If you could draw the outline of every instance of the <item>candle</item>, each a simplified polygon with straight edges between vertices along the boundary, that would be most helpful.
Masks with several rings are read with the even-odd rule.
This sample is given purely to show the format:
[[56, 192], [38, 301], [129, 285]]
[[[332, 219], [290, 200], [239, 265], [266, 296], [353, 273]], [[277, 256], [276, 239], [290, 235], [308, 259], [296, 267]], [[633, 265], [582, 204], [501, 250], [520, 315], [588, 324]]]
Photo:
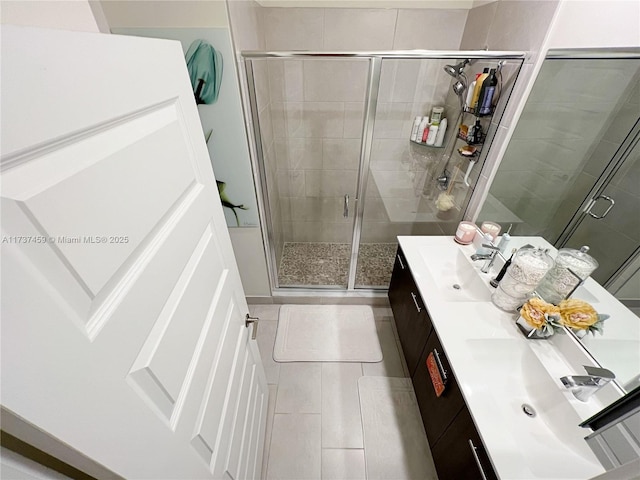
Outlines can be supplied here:
[[481, 230], [483, 233], [487, 233], [492, 237], [492, 241], [495, 241], [501, 229], [500, 225], [494, 222], [485, 221], [487, 222], [483, 222], [481, 226]]
[[472, 222], [462, 221], [458, 225], [454, 239], [457, 242], [463, 244], [468, 244], [472, 243], [477, 231], [476, 225]]

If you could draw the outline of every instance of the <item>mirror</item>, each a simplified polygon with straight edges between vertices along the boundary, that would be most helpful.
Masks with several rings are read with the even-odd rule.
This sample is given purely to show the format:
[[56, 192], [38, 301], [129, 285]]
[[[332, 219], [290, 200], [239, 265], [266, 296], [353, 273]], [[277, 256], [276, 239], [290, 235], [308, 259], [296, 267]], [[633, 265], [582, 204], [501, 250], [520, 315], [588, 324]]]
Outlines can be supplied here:
[[[620, 386], [628, 392], [640, 384], [640, 225], [640, 55], [640, 48], [621, 51], [550, 51], [544, 62], [490, 189], [488, 198], [477, 221], [495, 220], [506, 228], [513, 222], [512, 234], [541, 236], [558, 248], [578, 248], [588, 244], [591, 254], [600, 264], [591, 277], [627, 306], [592, 304], [598, 312], [612, 315], [605, 323], [603, 335], [588, 335], [580, 340], [599, 363], [615, 372]], [[594, 297], [582, 286], [573, 296], [590, 302]]]

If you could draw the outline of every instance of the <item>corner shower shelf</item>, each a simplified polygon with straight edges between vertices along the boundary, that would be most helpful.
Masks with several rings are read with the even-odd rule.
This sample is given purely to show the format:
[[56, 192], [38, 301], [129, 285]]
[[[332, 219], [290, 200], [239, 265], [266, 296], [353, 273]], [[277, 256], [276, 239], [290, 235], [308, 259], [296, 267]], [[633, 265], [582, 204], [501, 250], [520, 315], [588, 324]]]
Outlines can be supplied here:
[[483, 135], [481, 141], [479, 142], [471, 142], [464, 136], [459, 133], [457, 134], [457, 138], [462, 140], [466, 142], [468, 145], [477, 146], [481, 146], [483, 145], [486, 138], [486, 135]]
[[495, 107], [493, 105], [488, 113], [476, 113], [476, 109], [474, 108], [468, 107], [464, 107], [464, 112], [472, 114], [477, 117], [488, 117], [493, 115], [495, 111]]
[[419, 142], [421, 143], [411, 140], [410, 139], [410, 143], [416, 145], [420, 145], [420, 146], [429, 148], [438, 149], [444, 148], [445, 146], [444, 144], [440, 146], [431, 145], [427, 145], [426, 143]]

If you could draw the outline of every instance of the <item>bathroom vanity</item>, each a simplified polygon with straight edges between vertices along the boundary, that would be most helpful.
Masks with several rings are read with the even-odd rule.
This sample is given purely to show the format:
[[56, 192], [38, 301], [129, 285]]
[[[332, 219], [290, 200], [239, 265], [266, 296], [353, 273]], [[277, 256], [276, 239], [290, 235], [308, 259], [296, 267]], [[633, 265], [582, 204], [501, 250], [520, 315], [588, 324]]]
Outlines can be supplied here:
[[[389, 298], [439, 478], [534, 479], [588, 479], [603, 473], [604, 469], [584, 440], [591, 430], [580, 428], [578, 424], [623, 395], [615, 384], [605, 386], [587, 402], [578, 401], [559, 381], [563, 375], [584, 374], [582, 365], [596, 365], [573, 336], [557, 334], [549, 340], [532, 340], [525, 338], [515, 325], [517, 315], [501, 311], [491, 303], [492, 288], [488, 283], [501, 267], [499, 260], [488, 274], [481, 273], [482, 261], [472, 262], [473, 247], [455, 244], [452, 237], [399, 237], [399, 246], [389, 290]], [[573, 296], [592, 302], [601, 313], [606, 313], [609, 305], [615, 310], [617, 301], [593, 280], [588, 280]], [[427, 367], [427, 359], [431, 353], [444, 382], [444, 391], [438, 396]], [[511, 246], [516, 247], [527, 244], [554, 249], [541, 237], [514, 237]]]

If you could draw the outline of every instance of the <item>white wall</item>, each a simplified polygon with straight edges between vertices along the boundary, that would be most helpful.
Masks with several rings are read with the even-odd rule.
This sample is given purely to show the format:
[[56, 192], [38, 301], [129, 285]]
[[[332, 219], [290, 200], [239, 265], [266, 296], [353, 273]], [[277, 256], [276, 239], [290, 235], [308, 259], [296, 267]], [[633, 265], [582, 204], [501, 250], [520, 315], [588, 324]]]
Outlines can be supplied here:
[[203, 1], [179, 0], [102, 0], [102, 7], [108, 22], [111, 28], [147, 27], [151, 28], [172, 27], [227, 27], [228, 23], [225, 0], [209, 0]]
[[640, 46], [640, 3], [636, 0], [562, 0], [555, 23], [551, 30], [546, 48], [592, 48]]
[[17, 0], [3, 0], [0, 4], [0, 13], [1, 23], [28, 26], [90, 32], [100, 32], [99, 28], [88, 0], [33, 1]]
[[[168, 38], [179, 38], [183, 40], [188, 37], [187, 32], [193, 29], [194, 34], [204, 38], [208, 36], [198, 33], [198, 29], [229, 30], [229, 22], [225, 0], [194, 1], [190, 0], [103, 0], [102, 4], [104, 12], [111, 29], [120, 33]], [[260, 227], [244, 227], [242, 228], [228, 228], [245, 293], [249, 297], [270, 296], [270, 291]], [[242, 181], [246, 184], [252, 198], [248, 199], [246, 194], [241, 197], [241, 202], [251, 206], [252, 211], [255, 215], [255, 198], [250, 166], [243, 174]], [[248, 162], [246, 131], [241, 125], [241, 139], [235, 139], [238, 145], [236, 158], [237, 162]], [[233, 56], [229, 54], [224, 69], [225, 75], [233, 73], [229, 78], [235, 91], [230, 94], [236, 96], [239, 90], [238, 79], [234, 70], [235, 64], [228, 59]], [[220, 165], [222, 158], [214, 158], [219, 164], [215, 173], [228, 183], [228, 177], [222, 178], [221, 168], [230, 165]], [[234, 97], [234, 106], [240, 116], [241, 105]], [[245, 2], [231, 1], [232, 8]], [[204, 105], [199, 108], [201, 115], [204, 108], [217, 106]], [[229, 189], [231, 196], [234, 189]], [[167, 32], [173, 32], [173, 37]], [[231, 154], [223, 156], [230, 158]]]

